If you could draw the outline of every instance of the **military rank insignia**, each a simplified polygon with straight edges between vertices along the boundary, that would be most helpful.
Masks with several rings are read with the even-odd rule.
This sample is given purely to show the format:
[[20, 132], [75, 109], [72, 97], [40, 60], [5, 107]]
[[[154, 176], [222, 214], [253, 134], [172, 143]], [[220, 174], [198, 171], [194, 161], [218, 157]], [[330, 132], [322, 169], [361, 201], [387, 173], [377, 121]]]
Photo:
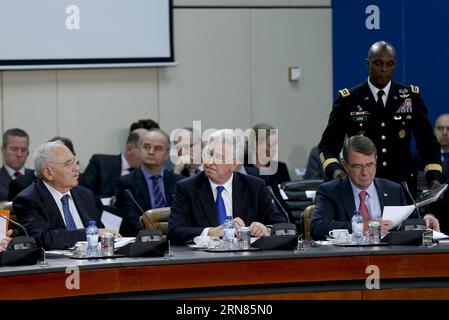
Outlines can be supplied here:
[[342, 97], [346, 97], [350, 95], [350, 91], [349, 90], [345, 88], [346, 89], [339, 90], [339, 94], [340, 93]]

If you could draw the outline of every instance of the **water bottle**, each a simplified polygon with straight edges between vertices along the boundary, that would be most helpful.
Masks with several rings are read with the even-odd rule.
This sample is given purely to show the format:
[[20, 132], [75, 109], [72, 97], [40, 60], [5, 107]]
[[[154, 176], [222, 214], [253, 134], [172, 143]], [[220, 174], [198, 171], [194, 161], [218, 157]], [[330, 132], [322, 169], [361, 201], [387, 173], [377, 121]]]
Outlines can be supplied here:
[[352, 230], [352, 243], [355, 244], [363, 244], [364, 240], [363, 231], [363, 223], [364, 221], [362, 216], [361, 215], [360, 211], [356, 210], [353, 215], [352, 220], [351, 218]]
[[235, 225], [232, 216], [227, 216], [224, 225], [224, 238], [223, 236], [224, 244], [224, 248], [228, 250], [234, 248], [235, 227]]
[[89, 221], [89, 225], [87, 229], [86, 228], [87, 248], [87, 256], [90, 257], [96, 257], [98, 254], [98, 229], [95, 221]]

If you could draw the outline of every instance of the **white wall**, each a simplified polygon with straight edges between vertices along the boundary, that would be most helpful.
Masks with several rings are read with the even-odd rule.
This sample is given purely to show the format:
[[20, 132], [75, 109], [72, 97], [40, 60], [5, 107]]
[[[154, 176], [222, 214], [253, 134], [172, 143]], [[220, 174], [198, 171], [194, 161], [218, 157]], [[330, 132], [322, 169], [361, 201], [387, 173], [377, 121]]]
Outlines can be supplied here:
[[[268, 122], [280, 129], [280, 159], [287, 162], [291, 168], [305, 166], [309, 150], [318, 142], [327, 120], [332, 100], [331, 17], [330, 0], [313, 1], [301, 0], [221, 0], [174, 0], [174, 42], [177, 67], [164, 68], [26, 71], [1, 71], [1, 131], [16, 126], [24, 129], [31, 135], [31, 153], [41, 143], [57, 134], [72, 137], [83, 169], [92, 153], [119, 153], [124, 143], [130, 123], [140, 118], [151, 118], [159, 122], [162, 128], [169, 131], [177, 127], [191, 126], [193, 120], [202, 120], [202, 130], [209, 128], [247, 128], [258, 122]], [[302, 70], [302, 79], [297, 83], [288, 82], [288, 66], [299, 66]], [[233, 8], [213, 8], [226, 5]], [[262, 8], [276, 5], [276, 8]]]

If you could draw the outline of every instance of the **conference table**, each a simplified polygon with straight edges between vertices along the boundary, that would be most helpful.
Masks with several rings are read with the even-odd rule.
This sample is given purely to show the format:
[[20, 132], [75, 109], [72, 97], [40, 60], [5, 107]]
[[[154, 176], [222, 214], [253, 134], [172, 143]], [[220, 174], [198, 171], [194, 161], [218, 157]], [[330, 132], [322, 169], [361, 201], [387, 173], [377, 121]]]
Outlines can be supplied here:
[[187, 247], [171, 247], [171, 254], [163, 257], [131, 258], [126, 257], [111, 259], [81, 260], [55, 256], [47, 257], [45, 263], [25, 266], [0, 267], [0, 299], [45, 299], [49, 298], [116, 299], [320, 299], [449, 299], [449, 245], [444, 244], [426, 248], [411, 246], [340, 247], [332, 245], [310, 247], [306, 251], [286, 250], [266, 250], [247, 252], [207, 252]]

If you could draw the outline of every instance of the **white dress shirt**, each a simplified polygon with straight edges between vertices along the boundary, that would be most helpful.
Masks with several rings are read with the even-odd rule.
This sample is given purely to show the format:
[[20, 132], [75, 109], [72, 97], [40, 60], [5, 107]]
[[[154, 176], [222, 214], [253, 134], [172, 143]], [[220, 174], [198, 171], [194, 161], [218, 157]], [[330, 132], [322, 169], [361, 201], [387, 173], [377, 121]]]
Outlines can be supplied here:
[[377, 103], [378, 97], [378, 91], [383, 90], [385, 94], [382, 96], [383, 104], [385, 107], [386, 105], [387, 99], [391, 85], [391, 80], [384, 88], [380, 89], [379, 89], [372, 84], [368, 77], [368, 84], [371, 91]]

